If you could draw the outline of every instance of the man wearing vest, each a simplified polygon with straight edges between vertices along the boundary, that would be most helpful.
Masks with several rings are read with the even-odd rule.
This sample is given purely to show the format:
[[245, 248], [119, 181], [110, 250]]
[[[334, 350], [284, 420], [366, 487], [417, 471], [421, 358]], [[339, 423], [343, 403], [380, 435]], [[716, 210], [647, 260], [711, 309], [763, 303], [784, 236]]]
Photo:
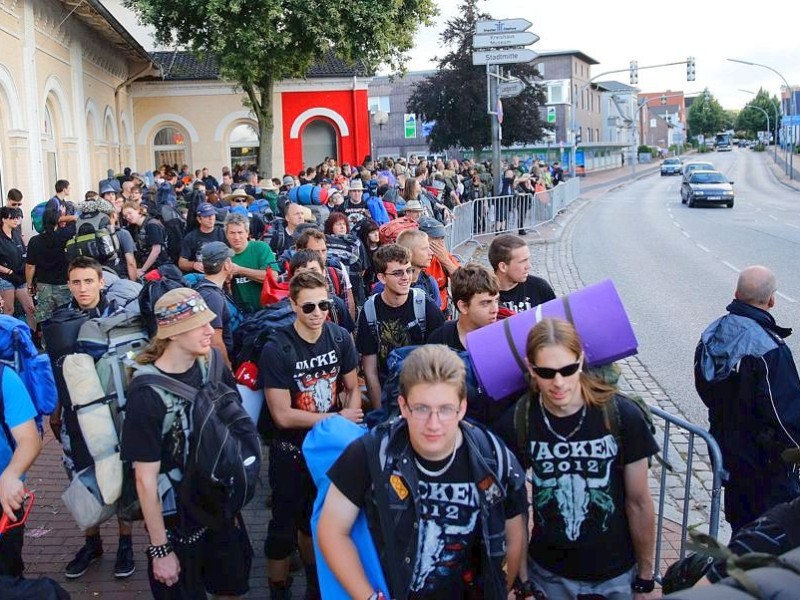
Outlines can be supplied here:
[[289, 558], [296, 541], [307, 573], [307, 599], [320, 598], [314, 554], [311, 538], [310, 518], [316, 490], [300, 449], [306, 434], [317, 422], [337, 414], [357, 423], [362, 420], [361, 398], [356, 371], [358, 359], [352, 339], [346, 330], [327, 320], [332, 304], [324, 278], [319, 273], [307, 271], [294, 275], [290, 282], [290, 302], [297, 316], [293, 324], [277, 332], [263, 349], [259, 370], [269, 411], [276, 426], [273, 442], [270, 448], [269, 480], [272, 491], [272, 515], [265, 544], [272, 599], [290, 598]]
[[463, 421], [466, 410], [465, 368], [462, 359], [443, 345], [427, 345], [412, 352], [404, 361], [400, 377], [400, 408], [403, 418], [380, 426], [350, 444], [328, 472], [331, 482], [317, 528], [318, 543], [325, 560], [350, 597], [369, 599], [383, 596], [370, 584], [350, 534], [361, 509], [365, 511], [392, 598], [505, 598], [516, 579], [524, 553], [525, 527], [522, 519], [527, 507], [524, 472], [515, 458], [495, 435]]
[[156, 302], [155, 311], [158, 327], [155, 338], [136, 358], [138, 366], [128, 391], [127, 413], [122, 432], [121, 459], [132, 463], [135, 472], [136, 488], [150, 543], [147, 549], [149, 581], [154, 598], [206, 598], [207, 593], [218, 596], [238, 596], [247, 594], [252, 551], [245, 527], [239, 514], [222, 528], [207, 528], [198, 524], [188, 509], [189, 501], [179, 485], [186, 475], [188, 446], [192, 430], [187, 413], [190, 403], [161, 388], [141, 382], [140, 374], [166, 375], [180, 384], [199, 390], [206, 383], [221, 383], [235, 391], [235, 380], [227, 368], [222, 368], [220, 380], [210, 380], [214, 360], [220, 360], [219, 354], [212, 350], [212, 321], [216, 317], [196, 290], [177, 288], [166, 293]]
[[415, 269], [411, 265], [411, 255], [408, 249], [396, 244], [389, 244], [378, 249], [373, 256], [373, 263], [378, 279], [384, 286], [383, 291], [370, 297], [366, 302], [358, 320], [356, 346], [361, 355], [368, 396], [374, 409], [381, 408], [381, 387], [388, 373], [386, 362], [390, 351], [399, 347], [423, 344], [427, 338], [427, 334], [443, 325], [444, 318], [437, 305], [425, 297], [424, 291], [410, 287]]

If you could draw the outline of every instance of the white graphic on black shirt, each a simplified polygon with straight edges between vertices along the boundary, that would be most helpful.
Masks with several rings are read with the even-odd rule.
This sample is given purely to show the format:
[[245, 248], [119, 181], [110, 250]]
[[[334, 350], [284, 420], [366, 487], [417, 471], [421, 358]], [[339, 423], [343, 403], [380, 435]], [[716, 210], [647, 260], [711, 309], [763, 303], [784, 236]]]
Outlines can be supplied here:
[[295, 398], [295, 408], [309, 412], [318, 413], [325, 413], [330, 412], [334, 405], [338, 392], [338, 380], [340, 372], [339, 361], [336, 350], [333, 350], [309, 359], [296, 361], [294, 379], [299, 391]]
[[420, 518], [416, 562], [411, 584], [411, 591], [432, 591], [437, 581], [450, 579], [450, 574], [454, 569], [461, 571], [468, 559], [467, 553], [477, 522], [479, 505], [477, 487], [474, 483], [443, 483], [422, 481], [420, 485], [420, 504], [422, 513]]
[[[560, 514], [564, 520], [566, 539], [576, 541], [580, 536], [582, 526], [594, 506], [598, 511], [601, 531], [607, 531], [610, 517], [614, 514], [615, 506], [609, 487], [611, 468], [617, 455], [617, 444], [612, 434], [608, 434], [604, 438], [583, 441], [551, 442], [531, 442], [530, 448], [532, 463], [532, 482], [535, 488], [533, 499], [534, 508], [538, 514]], [[553, 510], [552, 504], [556, 504], [557, 510]]]

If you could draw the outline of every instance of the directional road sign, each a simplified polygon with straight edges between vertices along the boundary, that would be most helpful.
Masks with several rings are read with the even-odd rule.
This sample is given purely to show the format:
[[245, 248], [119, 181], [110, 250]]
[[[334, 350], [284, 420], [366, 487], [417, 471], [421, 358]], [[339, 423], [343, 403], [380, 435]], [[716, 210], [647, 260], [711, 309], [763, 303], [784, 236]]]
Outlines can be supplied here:
[[495, 20], [485, 21], [478, 21], [476, 24], [476, 34], [502, 33], [513, 33], [526, 31], [533, 24], [529, 21], [522, 18], [516, 19]]
[[518, 96], [525, 89], [526, 85], [523, 81], [517, 79], [507, 82], [503, 81], [498, 84], [498, 93], [500, 98], [512, 98]]
[[539, 36], [531, 32], [521, 32], [517, 33], [498, 33], [473, 35], [473, 48], [477, 49], [484, 48], [500, 48], [531, 45], [535, 43], [540, 39]]
[[477, 51], [472, 54], [472, 59], [473, 65], [502, 64], [506, 64], [527, 63], [532, 61], [539, 55], [531, 49], [510, 49], [508, 50], [486, 51]]

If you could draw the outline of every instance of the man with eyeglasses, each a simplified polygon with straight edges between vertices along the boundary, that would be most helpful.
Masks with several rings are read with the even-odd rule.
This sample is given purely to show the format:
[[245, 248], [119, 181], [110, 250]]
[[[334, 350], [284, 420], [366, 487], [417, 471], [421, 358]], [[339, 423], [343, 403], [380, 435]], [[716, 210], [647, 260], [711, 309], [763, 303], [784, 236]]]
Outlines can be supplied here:
[[381, 405], [381, 387], [388, 375], [387, 360], [389, 353], [395, 348], [425, 343], [428, 334], [443, 325], [444, 318], [437, 305], [426, 297], [424, 291], [411, 287], [415, 270], [411, 263], [411, 254], [408, 249], [396, 244], [389, 244], [379, 248], [373, 256], [373, 265], [379, 281], [384, 285], [384, 289], [367, 300], [358, 320], [356, 346], [361, 355], [368, 396], [373, 408], [378, 409]]
[[[327, 473], [331, 481], [316, 530], [317, 542], [327, 564], [350, 598], [505, 598], [515, 582], [524, 553], [525, 533], [523, 517], [527, 507], [524, 472], [506, 446], [493, 434], [464, 421], [466, 407], [465, 365], [455, 352], [442, 345], [427, 345], [413, 351], [405, 360], [399, 377], [401, 418], [378, 427], [350, 444]], [[389, 589], [378, 590], [368, 579], [350, 532], [362, 509], [365, 513]]]
[[332, 304], [324, 277], [318, 273], [307, 271], [296, 274], [290, 281], [289, 299], [297, 318], [293, 324], [278, 331], [264, 347], [260, 360], [259, 375], [275, 430], [270, 448], [269, 481], [272, 491], [272, 515], [265, 544], [269, 582], [272, 598], [290, 598], [289, 556], [297, 543], [307, 576], [307, 598], [320, 598], [310, 524], [310, 519], [316, 490], [301, 451], [302, 444], [306, 434], [317, 422], [338, 414], [356, 423], [362, 421], [361, 398], [357, 377], [358, 356], [351, 338], [347, 331], [326, 319]]

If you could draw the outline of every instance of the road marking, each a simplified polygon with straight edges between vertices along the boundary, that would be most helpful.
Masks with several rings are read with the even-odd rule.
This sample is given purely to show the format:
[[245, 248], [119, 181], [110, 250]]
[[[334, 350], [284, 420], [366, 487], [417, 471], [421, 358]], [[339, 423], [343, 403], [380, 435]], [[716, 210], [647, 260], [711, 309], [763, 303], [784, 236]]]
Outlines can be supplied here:
[[777, 295], [791, 303], [797, 303], [798, 301], [784, 294], [779, 291], [775, 291], [776, 295]]
[[778, 221], [779, 219], [773, 215], [769, 214], [768, 217], [769, 218], [775, 221]]
[[672, 223], [675, 227], [680, 229], [681, 227], [679, 223], [673, 220]]
[[742, 271], [730, 263], [726, 261], [723, 260], [722, 263], [723, 264], [738, 274]]
[[710, 249], [701, 244], [697, 243], [696, 242], [696, 246], [703, 251], [708, 253], [709, 251], [710, 253]]
[[785, 224], [788, 226], [796, 229], [800, 229], [800, 226], [794, 224], [788, 223]]
[[691, 238], [690, 234], [684, 230], [681, 230], [682, 234], [687, 238]]

